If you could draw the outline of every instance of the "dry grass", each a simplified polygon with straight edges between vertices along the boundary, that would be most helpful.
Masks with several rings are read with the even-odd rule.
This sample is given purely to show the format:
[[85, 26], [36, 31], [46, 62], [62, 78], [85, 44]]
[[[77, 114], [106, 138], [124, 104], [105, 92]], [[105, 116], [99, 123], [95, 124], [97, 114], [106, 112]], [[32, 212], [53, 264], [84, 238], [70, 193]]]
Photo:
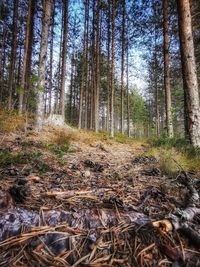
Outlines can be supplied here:
[[182, 168], [186, 171], [193, 171], [198, 174], [200, 174], [200, 161], [199, 156], [190, 156], [186, 153], [185, 153], [178, 151], [174, 148], [167, 149], [163, 148], [155, 148], [153, 147], [148, 150], [147, 155], [151, 155], [155, 157], [159, 160], [160, 168], [162, 171], [164, 173], [171, 176], [175, 176], [180, 169], [181, 168]]
[[106, 143], [111, 143], [111, 138], [110, 138], [108, 133], [102, 132], [97, 133], [90, 131], [82, 130], [78, 131], [78, 130], [71, 133], [71, 137], [73, 141], [75, 141], [86, 144], [93, 144], [99, 141], [108, 142]]
[[25, 125], [26, 119], [24, 116], [20, 115], [19, 115], [15, 112], [9, 112], [4, 110], [0, 110], [0, 132], [6, 133], [15, 132], [17, 130], [21, 130], [23, 129]]
[[63, 145], [68, 145], [70, 141], [72, 138], [72, 134], [64, 130], [58, 130], [53, 138], [52, 142], [56, 145], [60, 146]]

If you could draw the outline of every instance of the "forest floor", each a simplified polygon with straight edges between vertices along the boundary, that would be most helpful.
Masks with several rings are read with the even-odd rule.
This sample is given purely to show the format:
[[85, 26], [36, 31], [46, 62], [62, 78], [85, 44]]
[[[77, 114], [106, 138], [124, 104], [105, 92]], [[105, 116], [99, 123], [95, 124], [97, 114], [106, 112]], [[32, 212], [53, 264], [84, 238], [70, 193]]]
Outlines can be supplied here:
[[[84, 132], [74, 132], [68, 133], [50, 128], [46, 128], [43, 132], [39, 134], [32, 132], [15, 132], [7, 134], [0, 134], [0, 260], [0, 266], [143, 266], [200, 266], [200, 256], [198, 240], [196, 247], [177, 231], [166, 231], [153, 227], [151, 222], [169, 218], [176, 208], [181, 206], [188, 192], [187, 187], [180, 182], [181, 172], [174, 178], [163, 174], [160, 166], [159, 159], [149, 155], [149, 145], [137, 141], [131, 140], [121, 143], [117, 140]], [[199, 228], [200, 217], [195, 216], [190, 225], [198, 236]], [[196, 175], [191, 173], [193, 180], [197, 179]]]

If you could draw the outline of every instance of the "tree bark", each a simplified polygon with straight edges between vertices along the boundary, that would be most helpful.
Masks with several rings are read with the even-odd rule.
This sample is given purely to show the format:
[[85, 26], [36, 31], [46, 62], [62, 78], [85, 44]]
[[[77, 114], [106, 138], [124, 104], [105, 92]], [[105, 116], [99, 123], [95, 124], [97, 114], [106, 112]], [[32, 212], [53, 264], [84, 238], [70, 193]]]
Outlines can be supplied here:
[[44, 99], [45, 77], [45, 70], [47, 50], [48, 42], [48, 35], [51, 17], [52, 4], [52, 0], [45, 0], [43, 3], [43, 12], [42, 33], [41, 37], [40, 54], [39, 62], [38, 83], [37, 101], [36, 126], [36, 130], [40, 131], [41, 130], [43, 125], [44, 107]]
[[52, 111], [52, 93], [53, 81], [52, 83], [53, 79], [53, 54], [54, 38], [54, 30], [55, 18], [54, 20], [55, 12], [55, 1], [53, 1], [52, 17], [51, 28], [51, 32], [50, 49], [50, 67], [49, 84], [49, 112], [51, 115]]
[[61, 78], [61, 82], [60, 99], [60, 111], [63, 118], [65, 119], [65, 90], [66, 66], [67, 48], [68, 29], [68, 0], [63, 0], [64, 6], [64, 15], [63, 13], [64, 19], [63, 17], [64, 21], [63, 24], [64, 28], [63, 33], [63, 40], [62, 57], [62, 65]]
[[125, 22], [126, 4], [126, 0], [123, 0], [122, 3], [122, 31], [121, 40], [122, 44], [121, 59], [121, 133], [124, 134], [124, 59], [125, 41]]
[[91, 130], [94, 129], [95, 121], [95, 88], [96, 84], [95, 75], [95, 50], [96, 44], [95, 39], [95, 1], [93, 1], [93, 11], [92, 23], [91, 46], [91, 78], [92, 82], [91, 91], [91, 103], [90, 120], [90, 128]]
[[130, 136], [130, 108], [129, 93], [129, 49], [128, 44], [129, 46], [128, 41], [129, 41], [127, 37], [127, 134], [129, 138]]
[[114, 137], [114, 81], [115, 63], [115, 11], [115, 0], [112, 0], [112, 39], [111, 43], [112, 49], [112, 56], [111, 79], [111, 137]]
[[3, 39], [1, 49], [1, 59], [0, 64], [1, 62], [0, 69], [0, 105], [2, 105], [3, 99], [4, 89], [5, 87], [4, 82], [4, 78], [6, 58], [6, 46], [7, 36], [8, 34], [6, 30], [6, 26], [4, 24], [3, 29], [3, 31], [2, 36], [3, 34]]
[[88, 51], [89, 53], [89, 12], [90, 0], [87, 0], [86, 3], [87, 7], [86, 22], [86, 54], [85, 58], [86, 64], [85, 75], [86, 79], [85, 92], [85, 129], [87, 129], [88, 121], [88, 113], [89, 95], [89, 57]]
[[166, 119], [166, 124], [168, 135], [169, 137], [173, 137], [173, 130], [172, 113], [171, 108], [172, 110], [171, 101], [171, 96], [170, 79], [169, 60], [169, 38], [168, 19], [168, 0], [163, 0], [163, 25], [164, 45], [164, 81], [165, 95], [165, 99]]
[[98, 132], [99, 128], [99, 94], [100, 76], [100, 72], [99, 68], [100, 60], [100, 19], [101, 15], [100, 6], [100, 0], [98, 0], [97, 5], [97, 17], [96, 28], [97, 26], [96, 35], [96, 65], [95, 76], [96, 74], [95, 83], [96, 81], [95, 88], [95, 132]]
[[62, 26], [61, 30], [60, 39], [59, 56], [58, 68], [57, 75], [58, 75], [57, 78], [57, 89], [55, 93], [55, 97], [54, 112], [56, 114], [58, 114], [59, 109], [60, 97], [60, 88], [61, 72], [61, 67], [62, 55], [62, 51], [63, 35], [63, 14], [64, 12], [62, 7], [62, 14], [61, 18], [62, 16], [61, 22]]
[[191, 143], [194, 147], [200, 147], [200, 114], [199, 97], [197, 76], [197, 72], [194, 51], [194, 46], [192, 32], [191, 14], [190, 9], [190, 5], [189, 0], [177, 0], [178, 8], [179, 29], [181, 54], [182, 67], [183, 81], [185, 96], [186, 105], [188, 114], [188, 124], [187, 124], [189, 136]]
[[111, 83], [110, 63], [110, 31], [110, 1], [108, 1], [108, 7], [107, 30], [107, 111], [106, 126], [106, 130], [109, 131], [110, 127], [110, 87]]
[[13, 87], [14, 77], [16, 58], [17, 38], [18, 17], [18, 0], [14, 0], [13, 20], [12, 43], [11, 53], [10, 64], [9, 74], [8, 89], [9, 93], [8, 102], [8, 109], [11, 110], [12, 108], [12, 103]]
[[157, 46], [158, 32], [157, 25], [155, 25], [155, 31], [154, 46], [153, 65], [153, 84], [155, 92], [155, 106], [156, 124], [156, 133], [158, 137], [160, 134], [160, 120], [159, 103], [159, 95], [158, 78], [158, 63]]
[[34, 10], [35, 2], [34, 0], [30, 0], [28, 4], [27, 27], [26, 30], [25, 49], [24, 50], [23, 64], [21, 80], [20, 86], [19, 99], [19, 114], [21, 114], [23, 109], [23, 101], [25, 90], [26, 81], [28, 83], [27, 79], [28, 65], [30, 60], [32, 49], [32, 42], [33, 38], [32, 36], [33, 32], [33, 28]]
[[[82, 128], [83, 112], [83, 95], [84, 85], [86, 82], [86, 70], [87, 64], [86, 59], [87, 55], [86, 57], [87, 50], [86, 52], [87, 33], [88, 17], [88, 0], [86, 0], [85, 3], [85, 11], [84, 28], [84, 34], [83, 51], [83, 58], [81, 72], [81, 79], [80, 92], [79, 109], [78, 130]], [[86, 105], [85, 108], [86, 110]]]

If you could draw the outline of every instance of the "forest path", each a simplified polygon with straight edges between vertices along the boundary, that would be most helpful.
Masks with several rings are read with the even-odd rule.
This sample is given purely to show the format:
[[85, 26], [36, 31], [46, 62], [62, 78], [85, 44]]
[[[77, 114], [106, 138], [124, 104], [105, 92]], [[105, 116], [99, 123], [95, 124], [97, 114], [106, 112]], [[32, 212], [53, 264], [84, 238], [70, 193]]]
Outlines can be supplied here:
[[[0, 192], [0, 241], [6, 237], [12, 237], [8, 243], [0, 243], [0, 256], [7, 265], [11, 259], [16, 260], [18, 256], [23, 266], [38, 266], [38, 262], [42, 262], [44, 266], [83, 266], [76, 263], [82, 261], [88, 266], [170, 266], [171, 262], [178, 262], [181, 256], [176, 247], [182, 248], [182, 244], [171, 236], [167, 239], [156, 232], [152, 227], [143, 229], [137, 233], [137, 238], [133, 237], [133, 229], [145, 225], [150, 221], [166, 218], [175, 207], [173, 199], [182, 200], [183, 192], [170, 178], [163, 175], [159, 169], [159, 162], [153, 157], [145, 155], [149, 147], [138, 142], [120, 143], [113, 140], [91, 140], [84, 141], [76, 137], [71, 143], [68, 152], [64, 152], [62, 146], [57, 146], [51, 142], [43, 143], [49, 131], [40, 135], [30, 134], [26, 136], [19, 134], [2, 135], [0, 157], [1, 164], [0, 173], [1, 177]], [[37, 243], [27, 243], [26, 234], [27, 229], [30, 237]], [[21, 239], [25, 240], [26, 246], [21, 254]], [[165, 245], [163, 254], [158, 251], [159, 244]], [[49, 247], [44, 254], [44, 244]], [[27, 259], [32, 259], [31, 264], [27, 263]], [[19, 234], [17, 238], [11, 236]], [[172, 261], [168, 262], [166, 256]], [[26, 232], [21, 234], [21, 229]], [[5, 250], [9, 252], [5, 256]], [[52, 252], [56, 257], [52, 258]], [[63, 252], [66, 258], [62, 258]], [[69, 245], [67, 239], [71, 240]], [[163, 261], [163, 265], [158, 263]]]
[[[138, 142], [120, 143], [113, 140], [98, 141], [85, 142], [78, 140], [72, 141], [69, 150], [72, 152], [64, 152], [51, 142], [44, 145], [44, 136], [48, 136], [49, 132], [44, 132], [44, 134], [37, 135], [31, 134], [26, 137], [21, 135], [13, 134], [1, 137], [1, 148], [3, 168], [1, 168], [1, 177], [3, 178], [1, 186], [2, 190], [9, 190], [10, 186], [15, 186], [19, 179], [32, 180], [36, 177], [37, 182], [32, 182], [29, 191], [31, 190], [31, 197], [26, 192], [22, 193], [21, 199], [16, 196], [17, 205], [39, 209], [42, 207], [54, 208], [58, 205], [65, 206], [66, 202], [61, 204], [59, 200], [40, 197], [50, 192], [67, 192], [74, 195], [79, 194], [80, 190], [95, 196], [95, 191], [112, 189], [106, 197], [107, 200], [115, 198], [125, 205], [137, 206], [141, 203], [146, 191], [154, 187], [159, 192], [164, 194], [168, 191], [173, 190], [173, 186], [165, 176], [161, 174], [158, 161], [153, 157], [144, 156], [148, 149], [146, 145]], [[83, 208], [86, 202], [79, 199], [78, 202]], [[70, 203], [69, 198], [67, 203], [73, 205], [78, 203]], [[85, 197], [91, 205], [91, 201]], [[149, 209], [155, 209], [152, 205]], [[102, 203], [102, 198], [98, 200]]]

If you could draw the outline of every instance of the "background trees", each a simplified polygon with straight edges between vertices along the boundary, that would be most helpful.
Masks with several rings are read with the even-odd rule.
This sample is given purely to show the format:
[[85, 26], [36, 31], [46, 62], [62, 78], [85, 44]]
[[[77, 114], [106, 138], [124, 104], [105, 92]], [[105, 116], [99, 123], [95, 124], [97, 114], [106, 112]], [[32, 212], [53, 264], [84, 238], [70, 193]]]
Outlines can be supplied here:
[[[75, 1], [71, 0], [64, 0], [26, 1], [22, 0], [8, 1], [2, 0], [1, 4], [0, 31], [1, 44], [0, 51], [0, 102], [2, 107], [10, 109], [17, 109], [20, 113], [28, 111], [37, 113], [37, 126], [41, 128], [43, 117], [49, 114], [58, 113], [70, 123], [80, 128], [109, 131], [113, 136], [116, 131], [130, 135], [143, 136], [160, 135], [165, 132], [172, 138], [174, 128], [174, 135], [186, 135], [195, 146], [199, 144], [199, 131], [198, 82], [200, 65], [199, 30], [199, 21], [200, 6], [198, 1], [193, 0], [190, 7], [188, 1], [177, 0], [178, 8], [175, 2], [171, 0], [159, 0], [143, 1], [116, 0], [110, 1], [100, 0], [96, 1], [90, 0]], [[183, 3], [187, 3], [187, 10], [191, 10], [192, 16], [191, 32], [184, 33], [184, 24], [189, 25], [190, 21], [184, 21]], [[183, 36], [188, 36], [190, 47], [194, 39], [194, 53], [191, 54], [190, 61], [185, 57], [186, 43]], [[195, 58], [196, 56], [197, 76], [195, 72]], [[188, 68], [193, 72], [192, 78], [189, 74]], [[181, 78], [183, 73], [183, 82]]]

